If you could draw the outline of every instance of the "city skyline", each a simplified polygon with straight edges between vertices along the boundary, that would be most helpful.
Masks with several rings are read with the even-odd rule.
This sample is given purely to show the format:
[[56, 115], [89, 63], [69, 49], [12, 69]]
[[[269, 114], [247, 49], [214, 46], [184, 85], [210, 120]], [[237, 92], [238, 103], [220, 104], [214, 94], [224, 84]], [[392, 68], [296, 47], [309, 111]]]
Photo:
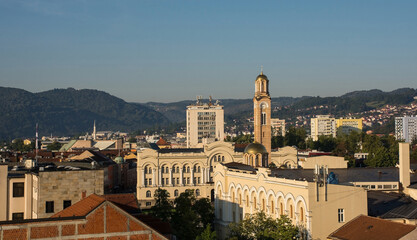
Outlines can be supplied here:
[[388, 91], [403, 87], [417, 88], [415, 77], [417, 73], [417, 50], [415, 46], [417, 35], [415, 10], [417, 3], [410, 1], [393, 2], [385, 1], [357, 1], [341, 2], [325, 1], [277, 2], [267, 1], [260, 3], [244, 2], [182, 1], [178, 2], [130, 1], [121, 3], [90, 1], [14, 1], [2, 0], [0, 4], [0, 23], [3, 33], [0, 38], [0, 86], [21, 88], [35, 93], [55, 88], [99, 89], [130, 102], [170, 102], [194, 99], [196, 95], [212, 96], [216, 99], [237, 98], [250, 98], [253, 94], [253, 82], [262, 67], [270, 80], [271, 97], [290, 96], [339, 96], [351, 91], [377, 89]]

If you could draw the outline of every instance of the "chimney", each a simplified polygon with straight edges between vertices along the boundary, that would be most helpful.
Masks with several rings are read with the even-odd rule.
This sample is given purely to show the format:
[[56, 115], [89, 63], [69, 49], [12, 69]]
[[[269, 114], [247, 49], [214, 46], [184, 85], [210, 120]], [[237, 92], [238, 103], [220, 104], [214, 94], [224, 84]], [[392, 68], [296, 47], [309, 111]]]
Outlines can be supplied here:
[[407, 188], [410, 184], [410, 143], [400, 142], [399, 145], [399, 172], [400, 182], [402, 186], [403, 189]]

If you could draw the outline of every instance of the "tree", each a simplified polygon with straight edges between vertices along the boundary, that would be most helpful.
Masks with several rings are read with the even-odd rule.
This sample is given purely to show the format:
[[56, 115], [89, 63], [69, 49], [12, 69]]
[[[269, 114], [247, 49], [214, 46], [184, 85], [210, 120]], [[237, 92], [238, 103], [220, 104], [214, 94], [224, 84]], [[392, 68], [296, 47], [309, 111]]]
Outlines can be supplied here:
[[175, 233], [178, 239], [194, 239], [201, 234], [213, 223], [214, 217], [214, 209], [209, 199], [207, 198], [202, 198], [197, 201], [194, 195], [194, 190], [188, 189], [182, 193], [176, 198], [174, 202], [175, 206], [175, 210], [172, 219], [171, 223]]
[[170, 195], [168, 191], [164, 189], [158, 188], [157, 190], [156, 188], [154, 195], [155, 201], [155, 205], [151, 208], [152, 214], [156, 217], [160, 218], [163, 221], [168, 221], [171, 219], [173, 208], [172, 203], [168, 199]]
[[192, 207], [196, 200], [192, 189], [188, 189], [182, 193], [176, 198], [174, 202], [175, 206], [175, 211], [172, 217], [172, 225], [174, 229], [174, 232], [178, 239], [183, 240], [191, 239], [195, 239], [200, 233], [198, 228], [199, 224], [197, 212], [193, 211]]
[[197, 213], [199, 217], [198, 221], [203, 225], [203, 228], [205, 228], [209, 225], [213, 223], [214, 217], [214, 208], [212, 204], [208, 198], [202, 198], [198, 200], [197, 200], [192, 207], [193, 210]]
[[47, 146], [47, 150], [51, 151], [55, 150], [59, 150], [62, 146], [62, 144], [56, 141], [54, 141], [54, 142], [50, 144]]
[[202, 233], [198, 236], [197, 236], [196, 240], [215, 240], [217, 239], [216, 232], [211, 230], [211, 226], [209, 223]]
[[298, 234], [298, 228], [292, 224], [290, 219], [284, 215], [277, 219], [268, 216], [263, 212], [259, 212], [251, 215], [238, 223], [232, 223], [229, 225], [230, 229], [230, 240], [265, 240], [280, 239], [284, 240], [289, 239], [294, 239]]
[[271, 148], [276, 149], [274, 148], [279, 148], [284, 146], [284, 137], [282, 136], [272, 136], [271, 143]]

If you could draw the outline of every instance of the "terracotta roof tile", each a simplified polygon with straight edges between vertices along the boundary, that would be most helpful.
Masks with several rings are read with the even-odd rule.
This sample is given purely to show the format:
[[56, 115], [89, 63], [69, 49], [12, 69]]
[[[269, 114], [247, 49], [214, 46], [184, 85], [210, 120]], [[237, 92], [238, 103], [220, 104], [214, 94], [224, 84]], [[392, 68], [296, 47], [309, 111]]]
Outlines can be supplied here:
[[133, 193], [127, 193], [123, 194], [107, 194], [100, 197], [102, 197], [106, 200], [111, 202], [115, 204], [122, 209], [127, 212], [138, 212], [139, 210], [139, 206], [136, 197]]
[[359, 215], [359, 216], [350, 221], [328, 236], [329, 239], [358, 240], [381, 240], [379, 239], [390, 240], [399, 239], [404, 236], [415, 230], [417, 226], [405, 224], [377, 218], [367, 216], [363, 215]]
[[95, 194], [92, 194], [71, 206], [51, 216], [51, 218], [64, 217], [81, 216], [85, 216], [96, 208], [105, 201], [106, 201], [104, 198], [99, 196]]
[[155, 143], [158, 145], [169, 145], [161, 136], [160, 139]]

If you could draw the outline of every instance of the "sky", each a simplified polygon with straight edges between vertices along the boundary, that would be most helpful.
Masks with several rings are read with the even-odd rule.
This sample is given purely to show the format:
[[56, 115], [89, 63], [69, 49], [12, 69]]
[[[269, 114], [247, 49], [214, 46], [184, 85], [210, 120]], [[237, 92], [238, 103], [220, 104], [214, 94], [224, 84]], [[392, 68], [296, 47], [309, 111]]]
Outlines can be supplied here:
[[272, 97], [291, 96], [339, 96], [351, 91], [375, 89], [390, 91], [404, 87], [417, 88], [417, 1], [352, 0], [348, 1], [297, 1], [250, 1], [240, 0], [230, 1], [200, 0], [176, 1], [172, 0], [122, 1], [90, 0], [0, 0], [0, 86], [20, 88], [33, 92], [39, 92], [57, 88], [96, 89], [104, 91], [130, 102], [168, 102], [194, 99], [198, 94], [206, 98], [210, 95], [215, 99], [245, 99], [253, 97], [255, 80], [262, 66], [270, 81], [270, 93]]

